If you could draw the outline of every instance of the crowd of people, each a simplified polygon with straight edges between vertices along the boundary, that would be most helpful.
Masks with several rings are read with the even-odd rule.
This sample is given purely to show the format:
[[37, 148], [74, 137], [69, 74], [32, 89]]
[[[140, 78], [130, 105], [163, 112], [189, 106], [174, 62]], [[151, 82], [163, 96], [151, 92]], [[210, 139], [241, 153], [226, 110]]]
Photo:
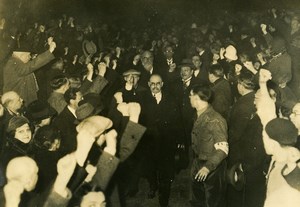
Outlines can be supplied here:
[[126, 198], [137, 196], [140, 178], [145, 178], [149, 184], [147, 199], [154, 199], [157, 193], [160, 207], [168, 206], [173, 181], [182, 169], [190, 168], [191, 206], [248, 207], [299, 206], [300, 200], [300, 50], [300, 14], [290, 11], [273, 9], [263, 12], [233, 13], [224, 11], [195, 22], [186, 20], [161, 22], [151, 28], [148, 24], [137, 26], [119, 26], [96, 22], [97, 18], [84, 22], [76, 17], [63, 14], [55, 19], [34, 21], [18, 16], [2, 17], [0, 24], [0, 92], [1, 96], [0, 113], [1, 124], [0, 129], [0, 206], [10, 207], [21, 206], [127, 206]]

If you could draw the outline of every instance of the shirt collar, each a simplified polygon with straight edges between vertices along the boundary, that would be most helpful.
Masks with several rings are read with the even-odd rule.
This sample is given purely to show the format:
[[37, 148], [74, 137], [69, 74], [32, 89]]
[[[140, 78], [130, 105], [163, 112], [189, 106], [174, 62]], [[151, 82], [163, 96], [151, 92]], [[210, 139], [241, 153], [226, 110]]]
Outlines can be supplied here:
[[186, 80], [181, 80], [185, 83], [189, 83], [191, 81], [192, 77], [192, 76]]
[[151, 75], [153, 72], [153, 65], [152, 67], [149, 72], [150, 72]]
[[155, 97], [161, 97], [162, 95], [162, 93], [160, 92], [155, 94], [153, 93], [151, 94]]
[[76, 112], [77, 111], [68, 105], [67, 108], [68, 106], [69, 111], [73, 114], [76, 119], [77, 119]]

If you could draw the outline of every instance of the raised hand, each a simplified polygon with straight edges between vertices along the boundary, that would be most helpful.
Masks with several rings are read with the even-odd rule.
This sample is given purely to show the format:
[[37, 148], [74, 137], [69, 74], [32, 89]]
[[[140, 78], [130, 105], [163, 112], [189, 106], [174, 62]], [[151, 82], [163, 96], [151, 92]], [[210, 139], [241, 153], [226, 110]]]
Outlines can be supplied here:
[[103, 62], [100, 62], [98, 65], [98, 71], [100, 76], [104, 77], [105, 74], [107, 69], [107, 65]]
[[128, 105], [128, 113], [130, 120], [136, 123], [138, 123], [139, 116], [141, 111], [141, 107], [139, 103], [134, 102], [130, 102]]
[[260, 85], [262, 83], [266, 83], [267, 81], [272, 79], [272, 76], [270, 71], [265, 69], [261, 69], [259, 73], [259, 81]]
[[172, 63], [169, 68], [169, 72], [174, 72], [176, 68], [176, 63]]
[[55, 50], [56, 46], [56, 44], [53, 40], [53, 37], [49, 37], [47, 41], [49, 46], [49, 50], [51, 53]]
[[114, 98], [115, 98], [117, 103], [119, 104], [123, 102], [123, 99], [122, 92], [118, 92], [114, 94]]
[[54, 191], [55, 191], [64, 197], [67, 197], [68, 192], [67, 191], [67, 185], [74, 172], [76, 165], [76, 158], [74, 153], [70, 153], [72, 154], [68, 154], [60, 159], [57, 164], [57, 170], [58, 174], [54, 184]]
[[261, 24], [260, 26], [263, 33], [263, 34], [267, 34], [267, 25], [265, 24]]
[[126, 103], [120, 103], [119, 105], [118, 103], [117, 110], [121, 112], [123, 116], [129, 116], [129, 105]]

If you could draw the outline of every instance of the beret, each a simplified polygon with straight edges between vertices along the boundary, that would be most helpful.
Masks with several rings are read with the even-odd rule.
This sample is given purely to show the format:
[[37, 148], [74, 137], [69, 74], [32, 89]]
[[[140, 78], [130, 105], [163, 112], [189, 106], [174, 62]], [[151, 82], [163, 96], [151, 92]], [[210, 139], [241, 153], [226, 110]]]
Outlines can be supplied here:
[[297, 141], [298, 131], [294, 124], [290, 121], [285, 119], [280, 118], [276, 118], [267, 123], [266, 128], [265, 127], [266, 132], [270, 138], [278, 142], [279, 144], [284, 145], [288, 145], [292, 146], [296, 144]]

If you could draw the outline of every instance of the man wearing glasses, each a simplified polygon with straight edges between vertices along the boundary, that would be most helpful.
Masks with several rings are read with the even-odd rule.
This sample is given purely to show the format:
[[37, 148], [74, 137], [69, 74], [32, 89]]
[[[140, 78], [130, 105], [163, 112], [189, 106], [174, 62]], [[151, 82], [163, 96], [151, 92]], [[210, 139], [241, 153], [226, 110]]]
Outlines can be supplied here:
[[160, 75], [154, 74], [150, 77], [148, 84], [150, 91], [148, 91], [148, 96], [146, 96], [144, 109], [142, 111], [141, 120], [141, 124], [147, 127], [145, 134], [141, 141], [143, 146], [140, 146], [144, 157], [147, 157], [144, 168], [147, 173], [146, 177], [149, 183], [150, 189], [148, 193], [148, 198], [150, 199], [154, 198], [157, 190], [158, 190], [160, 206], [168, 206], [172, 180], [174, 179], [175, 165], [175, 154], [176, 144], [182, 142], [183, 137], [182, 122], [180, 118], [179, 110], [175, 101], [172, 96], [162, 89], [164, 85], [164, 83]]

